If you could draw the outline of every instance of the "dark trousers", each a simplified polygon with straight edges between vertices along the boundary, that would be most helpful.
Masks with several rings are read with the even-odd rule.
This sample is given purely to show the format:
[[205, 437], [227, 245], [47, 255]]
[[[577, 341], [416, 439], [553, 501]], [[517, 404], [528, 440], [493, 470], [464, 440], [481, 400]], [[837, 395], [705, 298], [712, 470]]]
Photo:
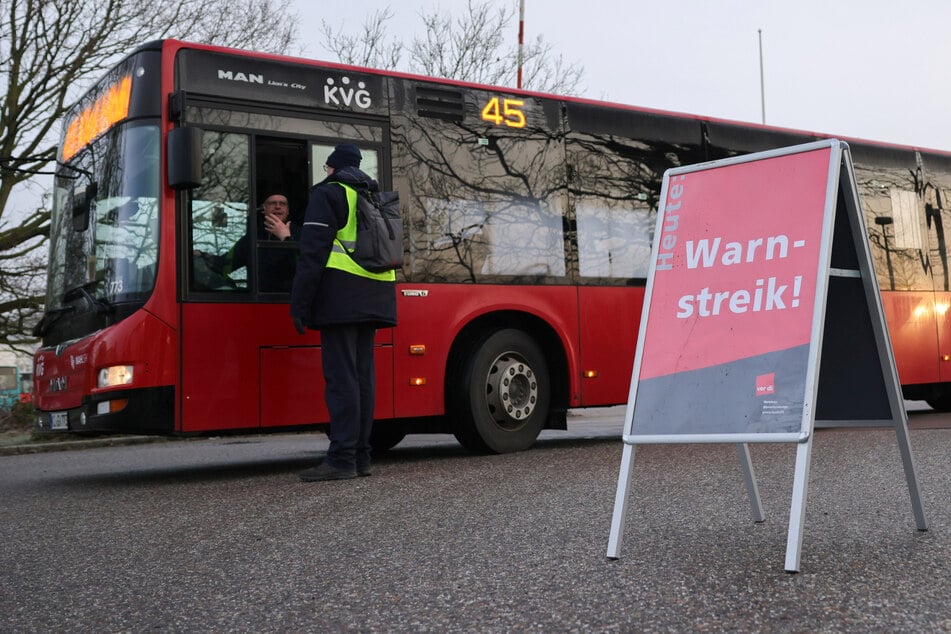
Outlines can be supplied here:
[[372, 430], [375, 395], [375, 378], [373, 348], [376, 328], [366, 325], [357, 324], [321, 328], [322, 366], [326, 386], [325, 397], [330, 417], [329, 444], [326, 461], [337, 468], [353, 468], [359, 466], [369, 466], [371, 458], [369, 439]]

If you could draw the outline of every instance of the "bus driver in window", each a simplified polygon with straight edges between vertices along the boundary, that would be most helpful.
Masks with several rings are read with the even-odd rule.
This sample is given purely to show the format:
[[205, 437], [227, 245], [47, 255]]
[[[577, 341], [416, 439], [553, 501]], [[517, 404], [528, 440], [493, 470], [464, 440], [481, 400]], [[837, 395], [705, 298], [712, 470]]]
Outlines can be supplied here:
[[[297, 250], [276, 246], [277, 242], [298, 241], [300, 237], [300, 226], [289, 219], [290, 210], [287, 197], [282, 194], [271, 194], [264, 201], [259, 210], [262, 216], [263, 231], [258, 231], [258, 272], [259, 290], [263, 292], [290, 292], [296, 266]], [[233, 248], [223, 255], [214, 255], [202, 254], [212, 268], [226, 275], [248, 265], [250, 261], [249, 234], [244, 234], [235, 244]]]
[[269, 237], [283, 241], [288, 239], [292, 239], [292, 233], [291, 224], [289, 218], [289, 205], [286, 196], [279, 194], [273, 194], [267, 197], [261, 206], [260, 210], [264, 217], [264, 226]]

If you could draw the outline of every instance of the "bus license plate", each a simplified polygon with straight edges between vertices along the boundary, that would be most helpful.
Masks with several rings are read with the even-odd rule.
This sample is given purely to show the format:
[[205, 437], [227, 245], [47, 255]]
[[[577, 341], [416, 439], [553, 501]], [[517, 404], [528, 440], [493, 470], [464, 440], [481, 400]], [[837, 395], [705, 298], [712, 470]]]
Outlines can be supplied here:
[[55, 431], [60, 430], [68, 430], [68, 416], [67, 412], [53, 412], [51, 415], [51, 430]]

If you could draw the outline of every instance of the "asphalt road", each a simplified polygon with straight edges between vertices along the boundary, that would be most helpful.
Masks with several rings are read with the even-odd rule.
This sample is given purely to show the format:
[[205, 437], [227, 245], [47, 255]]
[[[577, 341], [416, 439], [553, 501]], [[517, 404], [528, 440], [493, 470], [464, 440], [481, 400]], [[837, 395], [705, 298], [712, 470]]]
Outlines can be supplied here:
[[470, 456], [448, 437], [424, 436], [405, 443], [378, 461], [373, 477], [342, 482], [300, 484], [295, 472], [318, 461], [327, 443], [321, 434], [227, 437], [0, 457], [0, 632], [234, 631], [291, 632], [951, 632], [951, 417], [924, 411], [911, 412], [911, 437], [929, 531], [917, 532], [893, 431], [880, 429], [819, 430], [815, 435], [800, 574], [783, 572], [795, 455], [795, 445], [750, 445], [767, 521], [753, 524], [734, 447], [727, 445], [654, 445], [637, 447], [627, 526], [620, 560], [605, 557], [622, 448], [620, 440], [622, 409], [573, 415], [570, 432], [548, 432], [532, 451], [499, 456]]

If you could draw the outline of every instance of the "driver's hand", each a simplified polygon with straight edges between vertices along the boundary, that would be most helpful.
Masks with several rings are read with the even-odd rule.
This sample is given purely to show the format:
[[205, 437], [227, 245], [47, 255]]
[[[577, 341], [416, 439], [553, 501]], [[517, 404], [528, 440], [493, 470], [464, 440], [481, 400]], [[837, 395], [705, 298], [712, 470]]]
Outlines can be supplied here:
[[264, 219], [264, 227], [270, 234], [281, 240], [284, 240], [290, 237], [290, 230], [287, 224], [285, 223], [276, 216], [272, 214], [265, 214]]

